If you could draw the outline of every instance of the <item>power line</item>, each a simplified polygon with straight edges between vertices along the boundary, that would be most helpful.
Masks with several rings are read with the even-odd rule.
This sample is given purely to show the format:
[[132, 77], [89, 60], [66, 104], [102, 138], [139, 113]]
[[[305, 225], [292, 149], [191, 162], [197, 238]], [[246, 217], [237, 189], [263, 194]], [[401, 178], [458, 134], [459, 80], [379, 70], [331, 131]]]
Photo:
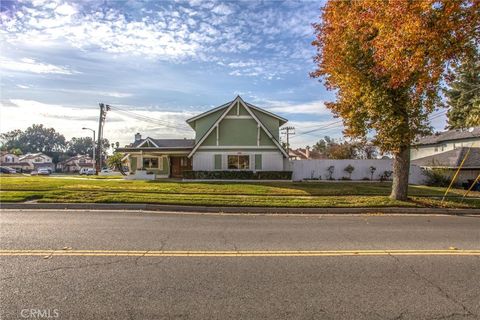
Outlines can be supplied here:
[[289, 140], [290, 135], [294, 135], [295, 133], [295, 127], [289, 126], [281, 128], [281, 131], [284, 131], [286, 135], [286, 141], [287, 139], [286, 146], [287, 144], [287, 149], [288, 151], [290, 147]]
[[186, 131], [191, 131], [191, 129], [185, 126], [183, 126], [170, 122], [164, 120], [156, 119], [143, 115], [127, 110], [117, 107], [115, 107], [111, 106], [111, 109], [117, 111], [117, 112], [127, 116], [135, 119], [138, 120], [152, 124], [159, 125], [175, 129]]

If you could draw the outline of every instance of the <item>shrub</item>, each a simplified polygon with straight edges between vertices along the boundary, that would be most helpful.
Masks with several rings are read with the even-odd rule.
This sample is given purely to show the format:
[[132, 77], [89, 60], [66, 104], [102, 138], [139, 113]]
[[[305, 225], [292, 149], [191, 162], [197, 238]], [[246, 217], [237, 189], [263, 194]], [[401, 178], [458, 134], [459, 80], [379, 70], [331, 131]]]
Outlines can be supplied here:
[[191, 171], [183, 171], [183, 178], [188, 179], [199, 179], [240, 180], [291, 180], [292, 176], [292, 171], [259, 171], [255, 172], [251, 171], [198, 171], [189, 170]]
[[393, 171], [387, 170], [380, 176], [380, 181], [386, 181], [390, 180], [391, 174], [392, 176]]
[[347, 180], [348, 181], [352, 179], [349, 177], [343, 177], [338, 180]]
[[443, 169], [439, 168], [434, 168], [430, 169], [424, 170], [424, 173], [426, 177], [425, 184], [429, 186], [448, 187], [450, 183], [450, 179], [448, 174], [448, 170]]
[[350, 164], [344, 168], [344, 171], [348, 173], [349, 175], [350, 180], [351, 178], [351, 176], [352, 172], [356, 169]]
[[367, 177], [363, 177], [362, 180], [365, 181], [370, 181], [371, 179]]
[[373, 176], [376, 170], [376, 167], [372, 166], [369, 167], [370, 175], [371, 175], [370, 180], [373, 180]]
[[335, 168], [335, 166], [331, 165], [333, 166], [329, 166], [327, 169], [328, 174], [327, 177], [328, 180], [335, 180], [333, 179], [333, 175]]

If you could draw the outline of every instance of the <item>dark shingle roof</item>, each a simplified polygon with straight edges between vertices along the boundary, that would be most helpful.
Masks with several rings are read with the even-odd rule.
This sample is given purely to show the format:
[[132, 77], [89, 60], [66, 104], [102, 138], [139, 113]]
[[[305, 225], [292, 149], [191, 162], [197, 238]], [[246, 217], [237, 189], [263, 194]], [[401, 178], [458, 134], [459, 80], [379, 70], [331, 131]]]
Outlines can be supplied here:
[[442, 132], [427, 136], [422, 137], [415, 141], [413, 145], [418, 145], [435, 144], [447, 141], [466, 139], [476, 138], [480, 138], [480, 126], [476, 127], [475, 126], [472, 132], [470, 132], [467, 130], [456, 129]]
[[[462, 147], [456, 149], [425, 157], [413, 160], [411, 162], [416, 165], [424, 167], [439, 167], [458, 168], [465, 156], [468, 151], [469, 147]], [[471, 148], [469, 153], [462, 168], [468, 169], [469, 168], [480, 168], [480, 148]]]
[[137, 147], [143, 143], [144, 141], [148, 139], [153, 142], [159, 147], [157, 148], [183, 148], [187, 149], [189, 148], [193, 148], [195, 141], [194, 139], [159, 139], [147, 138], [145, 139], [141, 139], [134, 142], [130, 147], [136, 148]]

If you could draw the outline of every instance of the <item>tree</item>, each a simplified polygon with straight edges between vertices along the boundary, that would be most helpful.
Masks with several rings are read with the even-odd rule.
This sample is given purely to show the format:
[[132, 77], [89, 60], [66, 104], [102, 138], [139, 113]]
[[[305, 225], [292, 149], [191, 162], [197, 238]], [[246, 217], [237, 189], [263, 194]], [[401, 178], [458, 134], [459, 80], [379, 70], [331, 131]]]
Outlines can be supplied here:
[[107, 162], [107, 164], [109, 167], [117, 169], [122, 175], [126, 175], [123, 169], [123, 165], [122, 160], [124, 156], [122, 153], [117, 152], [112, 155], [113, 156], [108, 157]]
[[455, 72], [453, 81], [450, 82], [450, 87], [445, 93], [449, 110], [447, 114], [448, 118], [448, 129], [461, 129], [480, 125], [480, 54], [477, 52], [473, 58], [465, 59]]
[[376, 144], [383, 150], [394, 154], [394, 172], [391, 199], [407, 200], [409, 168], [409, 151], [411, 143], [416, 136], [430, 131], [428, 116], [435, 108], [439, 100], [439, 92], [445, 76], [446, 67], [457, 62], [463, 56], [472, 51], [477, 34], [479, 2], [474, 0], [461, 0], [457, 1], [443, 0], [399, 1], [362, 0], [358, 1], [329, 1], [322, 10], [321, 22], [314, 24], [316, 38], [312, 44], [318, 49], [314, 60], [318, 67], [310, 76], [324, 80], [328, 89], [336, 91], [336, 101], [326, 104], [335, 114], [343, 119], [346, 136], [362, 138], [370, 132], [375, 135]]
[[78, 138], [74, 137], [69, 141], [68, 142], [67, 147], [67, 151], [70, 156], [73, 156], [79, 154], [84, 155], [88, 155], [93, 158], [93, 154], [94, 144], [93, 139], [90, 137], [82, 137]]
[[333, 143], [329, 144], [325, 152], [325, 155], [330, 159], [355, 159], [357, 156], [357, 148], [356, 144], [345, 141], [346, 142], [340, 143]]
[[2, 140], [3, 148], [7, 149], [19, 149], [24, 153], [28, 153], [41, 152], [51, 156], [64, 151], [66, 146], [66, 141], [64, 136], [60, 133], [56, 132], [54, 128], [47, 128], [40, 124], [34, 124], [24, 131], [18, 130], [14, 130], [0, 135], [0, 139]]
[[312, 149], [321, 153], [325, 153], [327, 146], [333, 142], [333, 139], [328, 136], [323, 137], [325, 138], [319, 140], [315, 145], [313, 145]]

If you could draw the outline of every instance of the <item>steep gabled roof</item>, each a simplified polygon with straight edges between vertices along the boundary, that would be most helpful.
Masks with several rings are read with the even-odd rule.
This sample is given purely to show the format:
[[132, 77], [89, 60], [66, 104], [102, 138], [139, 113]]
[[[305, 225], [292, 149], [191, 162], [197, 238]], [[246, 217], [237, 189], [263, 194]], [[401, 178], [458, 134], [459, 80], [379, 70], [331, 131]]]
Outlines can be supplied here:
[[194, 117], [188, 119], [185, 121], [189, 124], [193, 122], [210, 114], [228, 107], [229, 106], [230, 106], [233, 101], [230, 101], [226, 103], [217, 107], [202, 113]]
[[20, 161], [28, 159], [30, 159], [41, 156], [44, 157], [42, 156], [50, 158], [52, 158], [48, 156], [43, 153], [39, 152], [41, 153], [29, 153], [20, 157], [19, 159]]
[[412, 144], [416, 145], [423, 145], [436, 144], [447, 141], [451, 141], [468, 139], [475, 138], [480, 138], [480, 126], [474, 127], [472, 132], [465, 130], [460, 129], [450, 130], [419, 138], [419, 139]]
[[411, 161], [413, 164], [424, 167], [433, 167], [454, 168], [458, 168], [462, 162], [470, 148], [470, 151], [467, 158], [466, 158], [462, 168], [467, 169], [476, 168], [480, 168], [480, 148], [474, 148], [462, 147], [456, 149], [447, 151], [433, 155], [421, 158], [416, 159]]
[[263, 123], [243, 100], [240, 96], [238, 96], [226, 107], [225, 107], [224, 111], [221, 115], [197, 142], [188, 156], [191, 157], [205, 140], [211, 133], [214, 129], [223, 119], [237, 102], [242, 104], [245, 109], [252, 117], [257, 123], [264, 131], [286, 158], [288, 158], [288, 154], [282, 147], [278, 141]]
[[246, 105], [250, 108], [255, 110], [266, 114], [279, 120], [280, 122], [280, 126], [288, 122], [288, 120], [271, 112], [254, 105], [244, 101], [240, 96], [237, 96], [236, 99], [235, 99], [217, 107], [200, 114], [196, 116], [186, 120], [187, 123], [190, 124], [196, 120], [197, 120], [213, 113], [220, 110], [229, 108], [232, 104], [238, 98], [242, 101], [244, 105]]
[[153, 147], [157, 149], [186, 148], [191, 148], [194, 146], [195, 140], [193, 139], [155, 139], [148, 137], [145, 139], [141, 139], [137, 141], [135, 141], [132, 145], [127, 147], [128, 148], [141, 148], [143, 144], [149, 141], [156, 147]]

